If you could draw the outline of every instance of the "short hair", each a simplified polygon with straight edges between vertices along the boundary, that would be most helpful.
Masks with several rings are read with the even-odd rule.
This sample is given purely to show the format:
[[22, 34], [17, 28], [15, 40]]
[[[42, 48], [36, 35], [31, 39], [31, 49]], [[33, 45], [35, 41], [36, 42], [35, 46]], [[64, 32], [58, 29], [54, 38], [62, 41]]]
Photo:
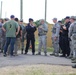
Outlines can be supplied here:
[[46, 20], [42, 19], [41, 18], [40, 23], [43, 21], [46, 22], [44, 21]]
[[58, 23], [62, 23], [62, 21], [58, 21]]
[[57, 20], [57, 18], [53, 18], [53, 20]]
[[15, 18], [15, 21], [18, 22], [19, 21], [18, 18]]

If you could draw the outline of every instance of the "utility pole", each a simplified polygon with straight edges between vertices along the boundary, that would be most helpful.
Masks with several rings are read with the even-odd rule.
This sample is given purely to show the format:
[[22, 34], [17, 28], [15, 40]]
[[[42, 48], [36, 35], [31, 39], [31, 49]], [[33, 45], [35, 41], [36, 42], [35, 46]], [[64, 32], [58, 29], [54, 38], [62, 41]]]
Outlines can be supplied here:
[[23, 19], [23, 0], [20, 0], [20, 19]]
[[45, 0], [45, 22], [47, 18], [46, 19], [47, 15], [47, 0]]
[[1, 2], [0, 5], [1, 3], [0, 10], [0, 18], [2, 18], [2, 0]]

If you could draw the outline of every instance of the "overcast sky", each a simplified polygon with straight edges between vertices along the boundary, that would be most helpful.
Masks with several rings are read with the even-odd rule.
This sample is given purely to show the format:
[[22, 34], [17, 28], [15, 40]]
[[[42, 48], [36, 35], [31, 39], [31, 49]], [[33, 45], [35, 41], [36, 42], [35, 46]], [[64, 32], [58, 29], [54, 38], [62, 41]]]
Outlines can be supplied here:
[[[76, 0], [47, 0], [47, 5], [48, 3], [47, 8], [47, 21], [50, 23], [52, 23], [52, 18], [57, 17], [58, 19], [59, 20], [60, 20], [66, 16], [69, 16], [76, 15]], [[44, 19], [44, 15], [45, 11], [44, 13], [45, 9], [44, 11], [45, 5], [45, 0], [23, 0], [23, 10], [24, 8], [23, 13], [23, 18], [25, 22], [28, 22], [28, 18], [33, 18], [35, 21], [39, 19]], [[13, 14], [17, 17], [20, 18], [20, 0], [3, 0], [3, 11], [2, 15], [3, 19], [5, 17], [10, 17], [11, 14]]]

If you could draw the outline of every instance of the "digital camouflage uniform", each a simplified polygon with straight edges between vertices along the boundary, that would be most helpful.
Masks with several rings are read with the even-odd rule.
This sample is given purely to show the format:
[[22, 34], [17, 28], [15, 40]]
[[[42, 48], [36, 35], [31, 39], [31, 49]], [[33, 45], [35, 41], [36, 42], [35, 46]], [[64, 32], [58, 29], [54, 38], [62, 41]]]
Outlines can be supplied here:
[[[59, 38], [60, 26], [57, 22], [56, 24], [54, 24], [52, 31], [52, 42], [54, 50], [53, 53], [55, 55], [59, 55]], [[56, 37], [56, 41], [55, 39]]]
[[69, 29], [69, 36], [72, 40], [72, 45], [73, 55], [73, 59], [75, 59], [76, 61], [76, 21], [72, 23]]
[[45, 22], [43, 25], [39, 25], [43, 27], [41, 28], [38, 27], [38, 32], [39, 40], [38, 53], [41, 53], [42, 45], [43, 47], [45, 55], [47, 52], [47, 35], [46, 35], [48, 31], [48, 26]]
[[22, 34], [21, 45], [21, 51], [23, 52], [21, 52], [23, 55], [24, 45], [24, 39], [25, 41], [24, 36], [24, 28], [25, 26], [24, 25], [20, 25], [22, 28]]
[[2, 52], [2, 39], [3, 41], [2, 34], [3, 34], [2, 27], [2, 23], [0, 23], [0, 48]]

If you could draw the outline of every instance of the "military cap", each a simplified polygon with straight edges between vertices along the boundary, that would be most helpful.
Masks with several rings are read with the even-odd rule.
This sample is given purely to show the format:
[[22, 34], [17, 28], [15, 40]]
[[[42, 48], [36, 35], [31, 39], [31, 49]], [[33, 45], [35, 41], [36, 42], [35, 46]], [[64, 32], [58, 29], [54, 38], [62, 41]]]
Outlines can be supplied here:
[[57, 20], [57, 18], [53, 18], [52, 20]]
[[66, 16], [65, 19], [70, 19], [70, 17], [68, 16]]
[[71, 19], [76, 20], [76, 16], [71, 16]]

